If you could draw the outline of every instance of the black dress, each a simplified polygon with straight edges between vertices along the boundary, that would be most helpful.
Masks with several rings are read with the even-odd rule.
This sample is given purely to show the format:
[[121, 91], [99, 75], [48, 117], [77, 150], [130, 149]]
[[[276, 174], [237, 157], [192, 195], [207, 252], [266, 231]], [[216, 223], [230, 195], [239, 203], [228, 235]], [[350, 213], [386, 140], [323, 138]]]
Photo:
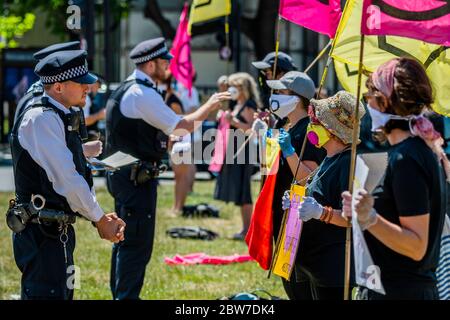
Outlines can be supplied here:
[[[251, 187], [251, 177], [255, 172], [256, 167], [255, 164], [254, 157], [250, 155], [250, 148], [251, 140], [241, 152], [236, 159], [233, 160], [233, 156], [242, 144], [246, 137], [243, 131], [232, 126], [229, 128], [235, 130], [234, 135], [230, 135], [228, 140], [225, 161], [219, 174], [217, 180], [214, 195], [214, 199], [221, 200], [227, 202], [233, 202], [239, 206], [246, 204], [252, 204]], [[256, 112], [257, 108], [254, 100], [247, 100], [236, 116], [236, 118], [242, 122], [247, 123], [241, 114], [245, 108], [249, 108]]]

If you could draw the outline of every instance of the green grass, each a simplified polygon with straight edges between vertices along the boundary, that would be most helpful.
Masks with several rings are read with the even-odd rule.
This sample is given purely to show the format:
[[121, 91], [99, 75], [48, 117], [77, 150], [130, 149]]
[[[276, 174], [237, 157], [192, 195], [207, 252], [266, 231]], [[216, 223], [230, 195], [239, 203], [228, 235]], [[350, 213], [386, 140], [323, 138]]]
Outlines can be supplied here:
[[[144, 286], [141, 293], [141, 299], [215, 299], [244, 291], [248, 292], [257, 289], [265, 289], [274, 295], [286, 298], [280, 279], [276, 275], [267, 280], [267, 272], [263, 270], [254, 262], [221, 266], [203, 265], [181, 266], [169, 266], [164, 263], [164, 257], [171, 257], [175, 255], [202, 252], [213, 255], [247, 254], [247, 248], [244, 242], [235, 241], [228, 239], [241, 228], [240, 210], [233, 205], [211, 200], [215, 182], [196, 181], [194, 192], [188, 198], [188, 205], [206, 201], [220, 208], [220, 219], [202, 218], [189, 219], [168, 217], [168, 212], [173, 200], [173, 185], [163, 185], [159, 187], [156, 229], [156, 235], [152, 257], [147, 267]], [[79, 219], [76, 224], [77, 244], [75, 252], [75, 264], [80, 267], [81, 288], [75, 291], [75, 299], [111, 299], [109, 287], [109, 273], [111, 250], [111, 245], [98, 237], [97, 232], [89, 222]], [[12, 251], [11, 233], [5, 224], [4, 215], [9, 199], [14, 195], [11, 193], [0, 193], [0, 211], [3, 217], [0, 221], [0, 299], [10, 299], [11, 294], [20, 294], [20, 273], [15, 264]], [[166, 235], [164, 231], [175, 226], [201, 226], [219, 233], [221, 237], [213, 241], [173, 239]], [[107, 211], [113, 211], [113, 201], [105, 189], [99, 189], [97, 193], [101, 206]], [[253, 188], [255, 200], [259, 183], [254, 183]]]

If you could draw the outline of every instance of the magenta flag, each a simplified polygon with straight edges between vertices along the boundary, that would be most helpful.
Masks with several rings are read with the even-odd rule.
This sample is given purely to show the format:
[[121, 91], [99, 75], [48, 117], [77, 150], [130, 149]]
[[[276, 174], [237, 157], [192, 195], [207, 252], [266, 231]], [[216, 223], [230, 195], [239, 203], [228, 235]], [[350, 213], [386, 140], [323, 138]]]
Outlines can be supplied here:
[[228, 142], [228, 135], [230, 127], [230, 123], [225, 119], [227, 115], [223, 111], [222, 114], [218, 122], [218, 126], [217, 135], [215, 140], [215, 144], [214, 153], [210, 164], [208, 170], [212, 172], [218, 173], [221, 171], [225, 158], [226, 154], [226, 150]]
[[180, 17], [180, 21], [170, 53], [174, 56], [170, 63], [169, 68], [174, 78], [181, 83], [191, 92], [195, 71], [191, 57], [191, 38], [187, 31], [188, 29], [188, 6], [186, 3]]
[[417, 39], [427, 42], [446, 46], [450, 46], [450, 0], [364, 0], [363, 5], [361, 28], [362, 34], [369, 35], [393, 35]]
[[289, 21], [319, 33], [327, 35], [331, 38], [334, 38], [342, 13], [340, 5], [340, 0], [281, 0], [280, 5], [279, 13], [281, 17]]

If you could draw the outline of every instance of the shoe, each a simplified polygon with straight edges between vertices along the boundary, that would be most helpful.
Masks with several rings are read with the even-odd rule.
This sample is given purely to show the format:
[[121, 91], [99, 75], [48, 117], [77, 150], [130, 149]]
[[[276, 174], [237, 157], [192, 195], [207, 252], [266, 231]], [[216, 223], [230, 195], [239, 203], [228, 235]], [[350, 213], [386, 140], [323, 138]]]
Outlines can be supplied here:
[[235, 240], [241, 241], [245, 240], [246, 233], [242, 232], [238, 233], [237, 233], [233, 235], [232, 239]]

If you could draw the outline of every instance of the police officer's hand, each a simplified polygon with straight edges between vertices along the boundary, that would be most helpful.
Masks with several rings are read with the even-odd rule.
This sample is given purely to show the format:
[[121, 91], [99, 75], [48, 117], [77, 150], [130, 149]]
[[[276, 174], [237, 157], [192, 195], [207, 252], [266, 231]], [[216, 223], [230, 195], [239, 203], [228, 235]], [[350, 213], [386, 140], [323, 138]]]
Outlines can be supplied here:
[[102, 239], [108, 240], [112, 242], [117, 243], [124, 240], [124, 233], [126, 225], [124, 221], [118, 217], [115, 213], [110, 213], [104, 215], [96, 224], [97, 229], [99, 234]]
[[101, 154], [103, 146], [101, 141], [99, 140], [95, 140], [97, 141], [92, 141], [84, 143], [83, 146], [83, 153], [85, 157], [96, 157]]
[[208, 105], [211, 110], [211, 111], [219, 109], [221, 106], [221, 102], [231, 100], [231, 95], [230, 93], [226, 91], [227, 92], [214, 93], [209, 99], [206, 104]]

